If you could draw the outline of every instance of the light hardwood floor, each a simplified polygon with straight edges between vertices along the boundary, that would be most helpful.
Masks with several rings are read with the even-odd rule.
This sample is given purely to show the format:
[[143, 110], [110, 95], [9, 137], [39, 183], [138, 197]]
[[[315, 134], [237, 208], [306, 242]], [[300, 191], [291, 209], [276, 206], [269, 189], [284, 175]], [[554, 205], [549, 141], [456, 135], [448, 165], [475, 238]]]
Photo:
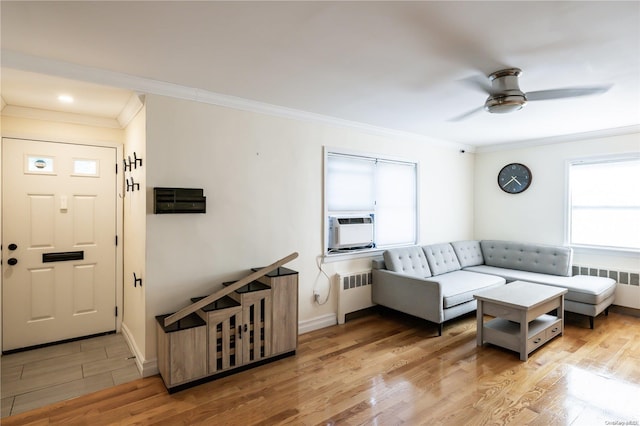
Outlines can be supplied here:
[[221, 425], [328, 424], [365, 425], [476, 425], [487, 424], [576, 425], [637, 424], [640, 420], [640, 318], [613, 312], [597, 318], [595, 330], [589, 329], [586, 318], [567, 315], [565, 334], [532, 353], [527, 362], [521, 362], [516, 353], [493, 346], [476, 347], [476, 318], [471, 315], [446, 323], [442, 337], [438, 337], [435, 325], [396, 313], [384, 311], [348, 321], [345, 325], [331, 327], [300, 335], [298, 355], [169, 395], [158, 376], [134, 381], [78, 398], [3, 419], [2, 425], [195, 424]]

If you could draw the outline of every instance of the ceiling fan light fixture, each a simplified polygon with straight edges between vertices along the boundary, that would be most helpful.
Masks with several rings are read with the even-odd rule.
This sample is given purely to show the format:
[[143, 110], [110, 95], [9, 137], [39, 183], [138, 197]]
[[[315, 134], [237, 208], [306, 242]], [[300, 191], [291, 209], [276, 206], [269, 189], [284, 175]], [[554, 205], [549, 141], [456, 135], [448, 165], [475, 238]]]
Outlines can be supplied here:
[[480, 111], [485, 110], [490, 113], [504, 114], [514, 112], [520, 110], [529, 102], [553, 99], [571, 98], [575, 97], [602, 94], [610, 89], [611, 85], [584, 87], [565, 88], [546, 90], [541, 90], [525, 93], [520, 88], [518, 79], [522, 72], [520, 68], [508, 68], [494, 72], [487, 76], [491, 84], [491, 87], [487, 87], [481, 83], [475, 85], [481, 87], [489, 96], [486, 100], [483, 107], [477, 108], [450, 120], [451, 121], [459, 121], [468, 117]]
[[521, 109], [526, 105], [527, 100], [524, 94], [520, 89], [518, 79], [521, 73], [520, 68], [509, 68], [503, 70], [497, 71], [489, 75], [488, 77], [492, 85], [492, 89], [491, 94], [485, 102], [485, 110], [491, 113], [510, 113]]
[[66, 104], [69, 104], [74, 102], [74, 98], [70, 95], [66, 94], [60, 94], [57, 98], [59, 102]]
[[527, 104], [527, 100], [524, 94], [515, 94], [513, 95], [502, 95], [490, 96], [485, 103], [485, 110], [491, 113], [508, 113], [520, 110]]

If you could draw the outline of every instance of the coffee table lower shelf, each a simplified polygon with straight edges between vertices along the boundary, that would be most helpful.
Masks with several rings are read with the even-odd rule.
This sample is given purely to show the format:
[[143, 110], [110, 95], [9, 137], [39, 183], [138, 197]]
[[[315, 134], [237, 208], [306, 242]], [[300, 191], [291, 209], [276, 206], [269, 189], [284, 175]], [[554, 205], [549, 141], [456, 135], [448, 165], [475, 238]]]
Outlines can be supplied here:
[[[517, 352], [521, 352], [520, 339], [521, 329], [519, 323], [500, 318], [496, 318], [483, 324], [483, 338], [484, 342], [493, 344]], [[527, 355], [553, 338], [563, 333], [563, 323], [562, 319], [552, 315], [545, 314], [529, 322], [525, 359]]]

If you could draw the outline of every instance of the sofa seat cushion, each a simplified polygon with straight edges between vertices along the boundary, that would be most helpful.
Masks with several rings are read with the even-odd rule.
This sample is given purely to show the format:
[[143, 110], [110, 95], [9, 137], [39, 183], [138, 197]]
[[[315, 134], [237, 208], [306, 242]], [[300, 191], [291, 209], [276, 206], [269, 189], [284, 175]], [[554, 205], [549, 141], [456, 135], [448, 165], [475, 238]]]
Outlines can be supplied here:
[[435, 276], [453, 271], [460, 270], [461, 266], [453, 248], [450, 243], [444, 243], [440, 244], [437, 244], [422, 246], [427, 259], [431, 273]]
[[410, 246], [408, 247], [402, 247], [385, 250], [383, 254], [384, 262], [387, 269], [391, 271], [405, 274], [413, 277], [424, 278], [429, 277], [432, 275], [424, 253], [421, 247], [417, 246]]
[[570, 277], [538, 273], [483, 265], [465, 268], [465, 271], [475, 272], [501, 276], [505, 278], [508, 282], [519, 280], [542, 284], [551, 285], [568, 289], [568, 293], [564, 296], [566, 300], [596, 305], [603, 302], [615, 293], [616, 285], [615, 281], [609, 278], [578, 275]]
[[443, 305], [445, 309], [467, 302], [474, 300], [473, 295], [480, 290], [506, 284], [505, 278], [461, 270], [457, 270], [430, 278], [429, 281], [434, 281], [439, 283], [442, 289]]

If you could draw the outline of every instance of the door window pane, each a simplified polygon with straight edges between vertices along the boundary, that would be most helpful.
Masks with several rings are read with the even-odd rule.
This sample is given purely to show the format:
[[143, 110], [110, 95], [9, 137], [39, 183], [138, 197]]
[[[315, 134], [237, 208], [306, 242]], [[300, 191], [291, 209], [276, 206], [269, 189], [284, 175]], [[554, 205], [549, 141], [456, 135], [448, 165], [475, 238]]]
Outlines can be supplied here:
[[52, 174], [54, 171], [54, 158], [50, 157], [42, 156], [27, 156], [26, 161], [26, 171], [29, 173], [35, 173]]
[[98, 176], [98, 161], [91, 159], [73, 159], [73, 175], [90, 176]]

